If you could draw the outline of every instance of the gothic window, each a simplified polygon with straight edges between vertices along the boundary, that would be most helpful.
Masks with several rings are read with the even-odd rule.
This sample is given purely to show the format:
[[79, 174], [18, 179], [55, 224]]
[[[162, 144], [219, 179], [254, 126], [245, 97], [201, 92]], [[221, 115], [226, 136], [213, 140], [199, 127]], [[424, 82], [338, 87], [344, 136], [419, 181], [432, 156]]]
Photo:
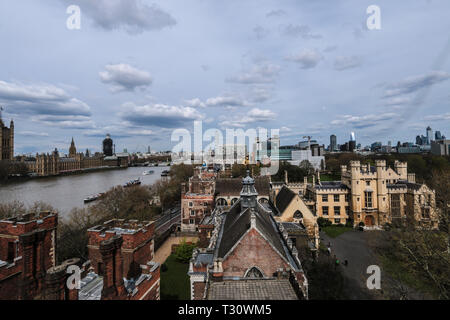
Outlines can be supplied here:
[[372, 192], [365, 192], [365, 200], [366, 208], [372, 208], [373, 205], [372, 200]]
[[262, 272], [256, 267], [253, 267], [248, 270], [247, 271], [244, 277], [249, 278], [264, 278], [264, 276]]
[[391, 197], [391, 213], [393, 218], [400, 217], [401, 217], [400, 204], [400, 195], [398, 194], [392, 194]]

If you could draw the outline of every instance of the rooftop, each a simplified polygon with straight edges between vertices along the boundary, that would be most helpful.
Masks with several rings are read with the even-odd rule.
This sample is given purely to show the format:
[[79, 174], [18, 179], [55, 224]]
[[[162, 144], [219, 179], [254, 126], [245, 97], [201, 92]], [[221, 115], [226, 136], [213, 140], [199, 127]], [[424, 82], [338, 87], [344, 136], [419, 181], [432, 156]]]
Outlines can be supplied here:
[[232, 280], [220, 282], [211, 282], [207, 296], [209, 300], [299, 300], [289, 280], [285, 279], [269, 279], [259, 280], [253, 279], [251, 280]]

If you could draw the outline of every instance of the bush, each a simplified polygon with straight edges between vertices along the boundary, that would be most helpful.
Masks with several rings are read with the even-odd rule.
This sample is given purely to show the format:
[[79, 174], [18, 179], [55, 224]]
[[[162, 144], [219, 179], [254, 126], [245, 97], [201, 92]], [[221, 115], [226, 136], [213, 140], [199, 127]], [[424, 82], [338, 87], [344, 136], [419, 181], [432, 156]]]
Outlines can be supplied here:
[[320, 228], [321, 228], [332, 225], [331, 221], [328, 220], [328, 219], [321, 217], [320, 216], [317, 220], [317, 222]]
[[353, 227], [353, 221], [351, 220], [347, 220], [345, 226], [348, 227]]

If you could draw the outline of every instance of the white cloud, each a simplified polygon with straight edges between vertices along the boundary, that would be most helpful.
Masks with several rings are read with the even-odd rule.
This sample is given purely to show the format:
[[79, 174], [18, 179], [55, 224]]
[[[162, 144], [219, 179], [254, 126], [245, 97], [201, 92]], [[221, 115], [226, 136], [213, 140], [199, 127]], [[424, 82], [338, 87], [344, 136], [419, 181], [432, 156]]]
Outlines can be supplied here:
[[[138, 34], [145, 31], [158, 30], [175, 25], [176, 21], [171, 15], [163, 10], [155, 4], [148, 5], [140, 0], [79, 0], [75, 3], [80, 6], [82, 14], [86, 14], [94, 21], [95, 25], [105, 30], [110, 30], [123, 29], [130, 34]], [[74, 4], [74, 0], [62, 0], [68, 5]]]
[[165, 128], [170, 128], [183, 126], [195, 120], [203, 120], [205, 117], [193, 107], [172, 106], [161, 104], [155, 104], [139, 106], [135, 105], [132, 103], [123, 104], [123, 109], [119, 114], [122, 119], [129, 122], [131, 125], [142, 126], [153, 126]]
[[262, 62], [255, 64], [249, 69], [242, 71], [240, 74], [233, 76], [227, 78], [226, 81], [229, 82], [244, 84], [254, 84], [269, 83], [273, 83], [278, 75], [281, 69], [279, 65], [274, 64], [266, 62]]
[[362, 116], [358, 116], [348, 115], [341, 116], [341, 119], [338, 119], [331, 121], [331, 124], [337, 126], [349, 126], [360, 129], [372, 127], [390, 120], [396, 119], [400, 116], [395, 113], [386, 113], [382, 114], [371, 114]]
[[253, 108], [245, 114], [241, 116], [236, 116], [231, 119], [222, 121], [221, 123], [222, 127], [228, 127], [243, 128], [249, 124], [261, 122], [265, 122], [276, 119], [277, 115], [270, 110], [265, 109]]
[[129, 91], [133, 91], [138, 88], [142, 89], [146, 88], [152, 84], [152, 78], [148, 72], [135, 68], [127, 64], [111, 64], [105, 66], [105, 71], [99, 72], [100, 79], [103, 83], [112, 85], [111, 90], [112, 92]]

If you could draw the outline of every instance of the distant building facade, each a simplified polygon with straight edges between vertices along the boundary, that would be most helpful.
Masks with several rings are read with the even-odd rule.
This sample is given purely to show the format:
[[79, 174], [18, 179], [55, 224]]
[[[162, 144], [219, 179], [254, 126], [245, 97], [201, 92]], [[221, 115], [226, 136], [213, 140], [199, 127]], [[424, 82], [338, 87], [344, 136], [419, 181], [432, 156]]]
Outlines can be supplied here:
[[36, 174], [39, 176], [49, 176], [62, 174], [71, 172], [75, 172], [88, 169], [92, 169], [104, 167], [128, 167], [128, 155], [120, 155], [108, 157], [104, 157], [104, 155], [98, 153], [87, 157], [86, 154], [76, 152], [76, 147], [73, 138], [71, 144], [69, 151], [69, 157], [60, 157], [59, 153], [56, 149], [50, 154], [36, 154], [35, 159], [27, 159], [23, 158], [22, 161], [27, 165], [28, 171]]
[[181, 204], [181, 231], [186, 232], [196, 232], [199, 223], [206, 215], [210, 215], [214, 207], [214, 199], [216, 175], [214, 172], [202, 169], [199, 167], [195, 169], [194, 176], [189, 178], [188, 184], [182, 183]]
[[333, 224], [346, 223], [349, 219], [355, 226], [362, 222], [366, 226], [381, 226], [387, 223], [394, 223], [398, 222], [415, 224], [419, 226], [433, 229], [438, 227], [438, 219], [436, 211], [435, 192], [425, 185], [416, 183], [414, 174], [407, 174], [407, 163], [396, 161], [393, 169], [386, 166], [386, 161], [377, 159], [375, 167], [368, 165], [361, 165], [359, 161], [350, 161], [350, 169], [345, 166], [341, 166], [341, 181], [313, 183], [307, 186], [306, 199], [312, 202], [317, 217], [323, 217], [329, 219]]
[[435, 140], [437, 141], [432, 141], [431, 146], [431, 153], [435, 155], [442, 156], [449, 156], [450, 154], [450, 140]]

